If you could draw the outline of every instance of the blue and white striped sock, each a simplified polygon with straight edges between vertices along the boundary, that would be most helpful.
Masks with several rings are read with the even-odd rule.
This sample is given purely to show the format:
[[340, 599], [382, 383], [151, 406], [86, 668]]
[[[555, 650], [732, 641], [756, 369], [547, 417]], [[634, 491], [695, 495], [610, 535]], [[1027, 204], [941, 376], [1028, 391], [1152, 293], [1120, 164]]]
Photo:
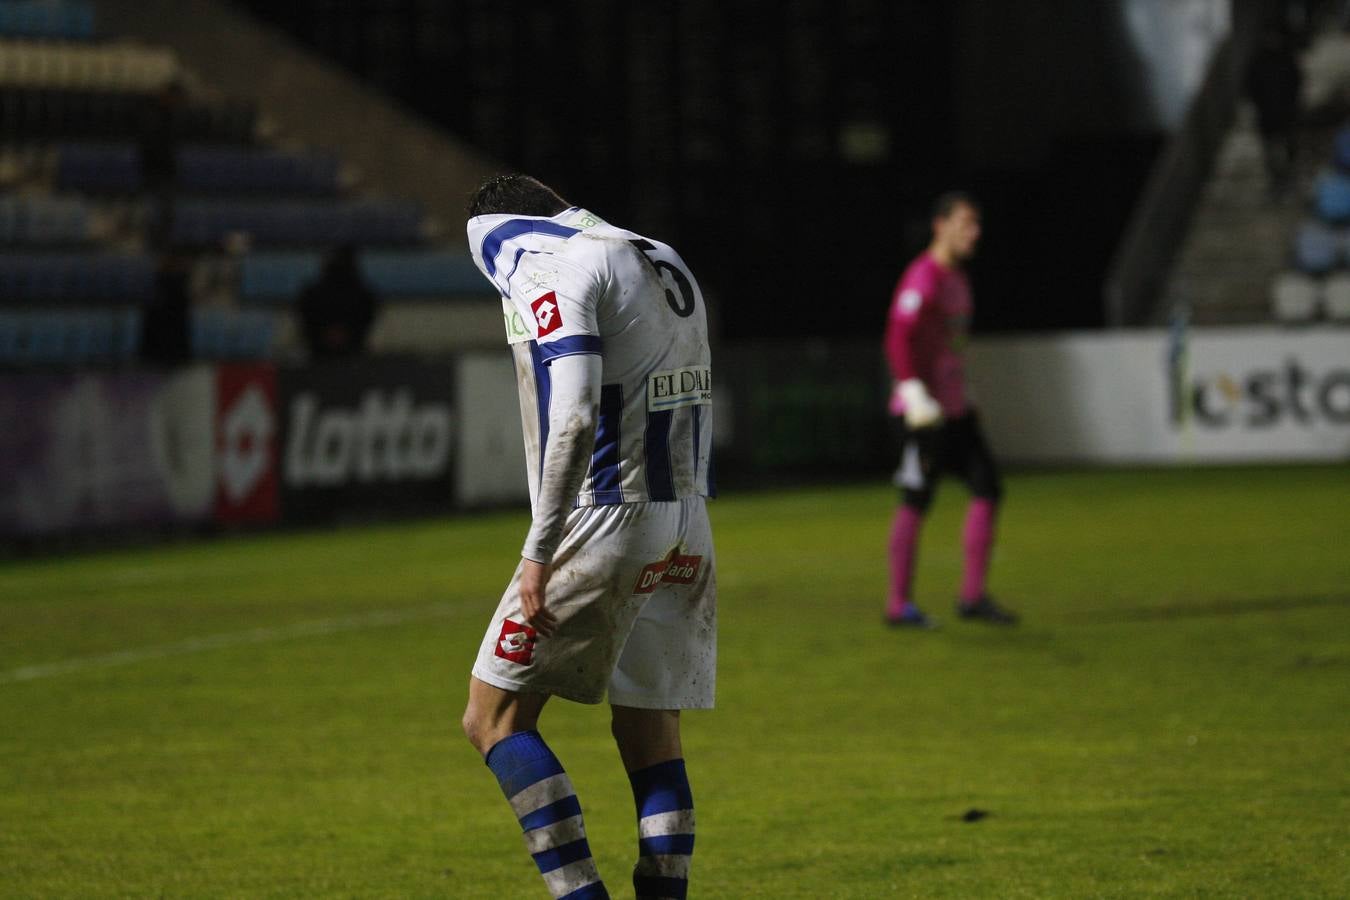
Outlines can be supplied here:
[[554, 898], [569, 900], [609, 900], [609, 895], [601, 881], [586, 839], [581, 809], [572, 785], [561, 764], [536, 730], [513, 734], [494, 745], [486, 756], [487, 765], [496, 776], [522, 827], [526, 844]]
[[687, 892], [689, 867], [695, 839], [693, 801], [683, 759], [675, 759], [630, 773], [637, 811], [639, 835], [639, 859], [634, 869], [633, 882], [638, 900], [654, 900], [658, 898], [685, 899]]

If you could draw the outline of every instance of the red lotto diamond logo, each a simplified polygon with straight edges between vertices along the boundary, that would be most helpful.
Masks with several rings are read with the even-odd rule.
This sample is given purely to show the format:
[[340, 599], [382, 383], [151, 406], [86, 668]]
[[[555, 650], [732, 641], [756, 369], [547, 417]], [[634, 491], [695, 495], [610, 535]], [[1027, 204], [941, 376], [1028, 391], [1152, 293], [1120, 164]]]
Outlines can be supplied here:
[[531, 663], [536, 640], [536, 631], [530, 627], [507, 620], [503, 624], [494, 652], [496, 656], [521, 665], [527, 665]]
[[538, 337], [542, 338], [562, 326], [562, 321], [556, 298], [555, 292], [551, 291], [542, 295], [531, 303], [531, 308], [538, 325]]

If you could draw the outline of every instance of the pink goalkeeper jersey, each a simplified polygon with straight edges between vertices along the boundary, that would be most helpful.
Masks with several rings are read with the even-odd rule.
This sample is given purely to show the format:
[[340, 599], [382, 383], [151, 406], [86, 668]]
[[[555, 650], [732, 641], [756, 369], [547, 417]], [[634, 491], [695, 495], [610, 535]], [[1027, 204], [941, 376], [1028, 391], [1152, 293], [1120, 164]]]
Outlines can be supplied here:
[[[970, 284], [962, 271], [944, 268], [926, 250], [910, 264], [897, 285], [890, 309], [884, 341], [884, 346], [892, 376], [897, 381], [913, 378], [921, 379], [948, 419], [963, 415], [970, 407], [966, 390], [963, 354], [973, 309]], [[904, 406], [897, 392], [892, 392], [889, 413], [896, 416], [904, 414]]]

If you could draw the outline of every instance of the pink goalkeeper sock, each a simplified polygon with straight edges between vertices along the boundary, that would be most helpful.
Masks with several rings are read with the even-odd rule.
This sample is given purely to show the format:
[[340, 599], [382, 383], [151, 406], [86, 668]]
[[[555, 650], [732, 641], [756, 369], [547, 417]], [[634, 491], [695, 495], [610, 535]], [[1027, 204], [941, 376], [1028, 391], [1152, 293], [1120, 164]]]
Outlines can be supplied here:
[[986, 580], [994, 538], [994, 526], [996, 514], [996, 505], [994, 501], [986, 498], [976, 498], [971, 501], [964, 525], [963, 540], [965, 559], [960, 596], [963, 602], [972, 603], [980, 599], [985, 593]]
[[910, 588], [922, 515], [917, 510], [902, 504], [897, 510], [892, 525], [889, 542], [889, 553], [891, 584], [886, 615], [892, 618], [900, 617], [910, 603]]

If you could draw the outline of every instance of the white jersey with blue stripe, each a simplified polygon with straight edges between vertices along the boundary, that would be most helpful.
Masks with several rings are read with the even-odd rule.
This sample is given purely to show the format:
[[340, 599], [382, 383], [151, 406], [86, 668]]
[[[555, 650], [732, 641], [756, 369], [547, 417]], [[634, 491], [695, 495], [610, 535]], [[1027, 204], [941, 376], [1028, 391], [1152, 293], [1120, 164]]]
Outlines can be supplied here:
[[598, 422], [590, 464], [576, 504], [580, 506], [676, 500], [695, 495], [712, 496], [712, 380], [704, 301], [697, 283], [677, 253], [667, 245], [607, 224], [592, 213], [573, 207], [553, 217], [486, 215], [468, 220], [468, 238], [475, 263], [499, 291], [518, 379], [532, 504], [537, 503], [543, 457], [548, 438], [551, 361], [571, 354], [598, 354], [602, 364]]

